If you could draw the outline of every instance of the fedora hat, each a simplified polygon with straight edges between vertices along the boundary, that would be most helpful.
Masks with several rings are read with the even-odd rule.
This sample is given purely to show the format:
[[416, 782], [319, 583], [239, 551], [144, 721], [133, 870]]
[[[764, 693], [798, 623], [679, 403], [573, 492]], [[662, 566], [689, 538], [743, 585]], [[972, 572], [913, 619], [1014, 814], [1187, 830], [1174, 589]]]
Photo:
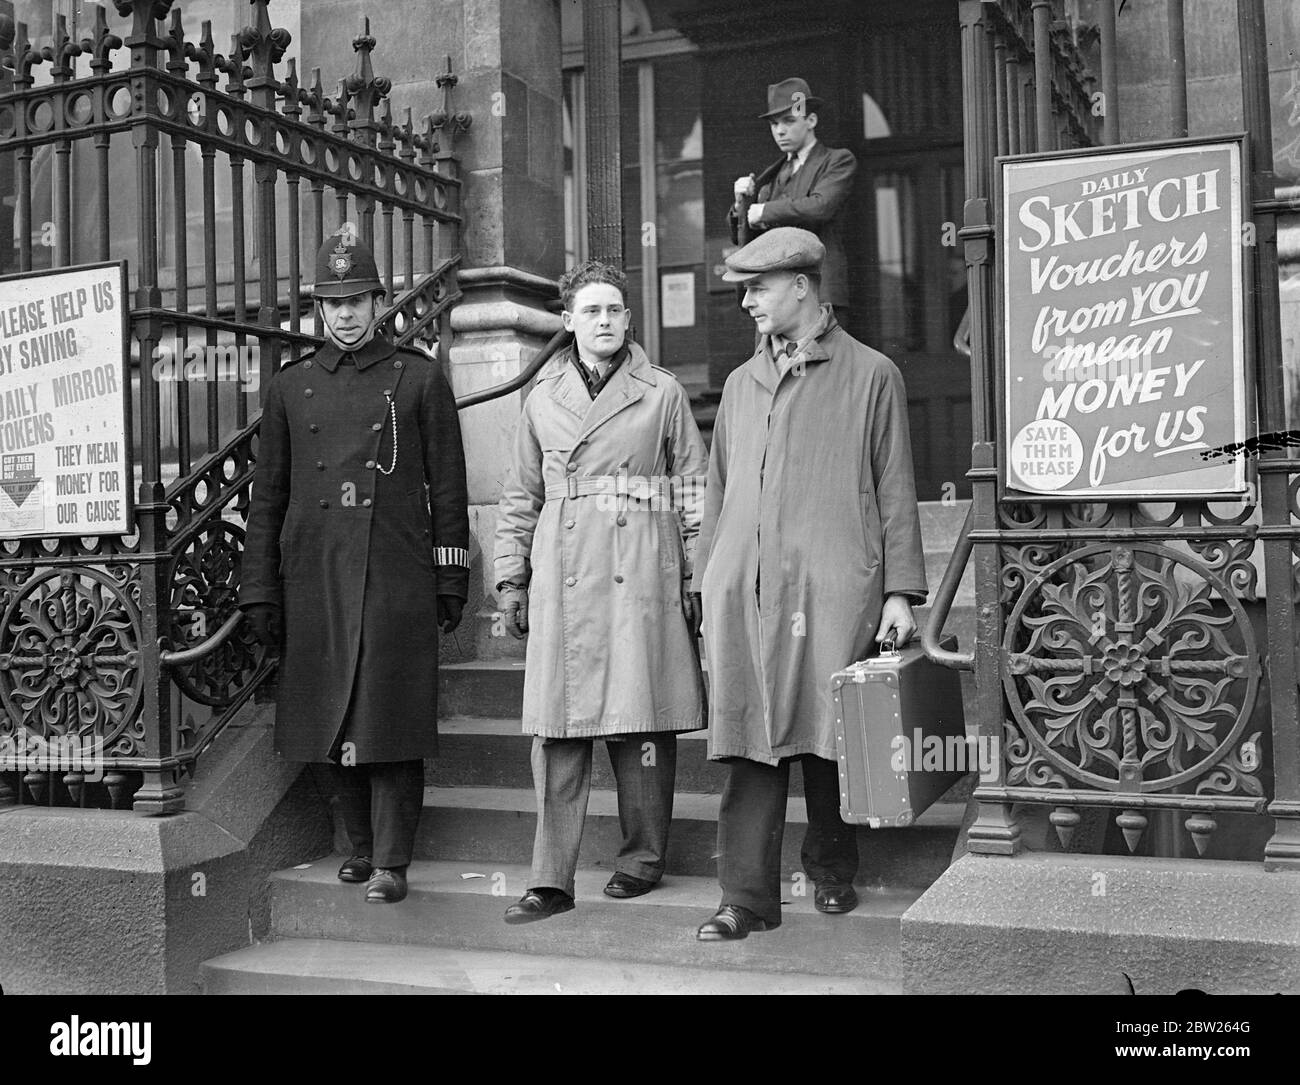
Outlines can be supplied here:
[[760, 115], [760, 119], [768, 119], [779, 116], [795, 108], [796, 103], [802, 103], [802, 108], [807, 112], [817, 112], [823, 104], [822, 99], [813, 95], [806, 81], [797, 77], [783, 80], [778, 83], [767, 85], [768, 111]]

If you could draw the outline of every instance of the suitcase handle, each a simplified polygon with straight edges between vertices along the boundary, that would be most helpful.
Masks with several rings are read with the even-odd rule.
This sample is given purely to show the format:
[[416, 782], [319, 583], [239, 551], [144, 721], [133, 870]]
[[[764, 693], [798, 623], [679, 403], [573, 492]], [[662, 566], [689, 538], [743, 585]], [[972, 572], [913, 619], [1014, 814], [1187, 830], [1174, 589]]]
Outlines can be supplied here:
[[878, 655], [849, 664], [846, 670], [860, 670], [883, 664], [888, 666], [897, 663], [901, 658], [901, 654], [895, 646], [894, 640], [888, 639], [880, 643]]

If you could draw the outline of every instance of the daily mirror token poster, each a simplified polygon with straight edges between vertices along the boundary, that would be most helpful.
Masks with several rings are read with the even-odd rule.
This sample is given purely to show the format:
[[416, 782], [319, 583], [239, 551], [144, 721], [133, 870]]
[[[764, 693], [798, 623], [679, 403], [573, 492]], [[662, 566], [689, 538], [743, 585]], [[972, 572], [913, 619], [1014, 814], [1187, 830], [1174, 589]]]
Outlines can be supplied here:
[[1226, 140], [1148, 146], [1130, 151], [1001, 159], [1001, 244], [1005, 363], [1005, 476], [1007, 492], [1066, 498], [1204, 497], [1245, 493], [1245, 458], [1215, 451], [1246, 439], [1247, 409], [1243, 263], [1241, 142]]
[[130, 532], [132, 475], [125, 321], [125, 265], [110, 264], [0, 278], [0, 537], [120, 534]]

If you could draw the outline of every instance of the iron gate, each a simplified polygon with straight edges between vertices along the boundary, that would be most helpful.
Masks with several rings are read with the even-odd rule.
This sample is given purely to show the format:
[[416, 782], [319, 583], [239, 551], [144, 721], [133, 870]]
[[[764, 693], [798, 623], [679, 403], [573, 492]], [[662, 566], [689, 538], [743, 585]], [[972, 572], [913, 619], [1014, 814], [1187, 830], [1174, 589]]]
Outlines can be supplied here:
[[[980, 811], [968, 838], [972, 853], [1012, 855], [1023, 849], [1018, 804], [1044, 808], [1064, 847], [1079, 846], [1078, 831], [1112, 815], [1130, 852], [1159, 827], [1166, 831], [1164, 854], [1177, 854], [1186, 839], [1203, 855], [1226, 813], [1271, 814], [1272, 834], [1264, 849], [1265, 869], [1300, 868], [1300, 718], [1297, 711], [1296, 608], [1300, 543], [1300, 461], [1285, 446], [1261, 452], [1257, 496], [1232, 506], [1202, 501], [1057, 504], [1008, 500], [999, 492], [997, 391], [1002, 344], [994, 300], [994, 156], [1091, 145], [1098, 134], [1079, 113], [1070, 75], [1086, 52], [1099, 53], [1101, 120], [1101, 143], [1119, 141], [1115, 0], [1097, 0], [1095, 27], [1067, 21], [1055, 0], [961, 0], [966, 156], [964, 238], [970, 295], [974, 432], [971, 512], [924, 634], [932, 658], [974, 671], [980, 740], [1001, 751], [991, 777], [982, 778], [974, 793]], [[1255, 301], [1245, 357], [1254, 358], [1260, 432], [1281, 434], [1286, 428], [1278, 285], [1277, 218], [1289, 206], [1278, 197], [1273, 169], [1263, 0], [1238, 0], [1244, 121], [1249, 140], [1254, 241], [1248, 262]], [[937, 638], [971, 553], [976, 563], [976, 645], [971, 653], [943, 652]], [[1188, 134], [1183, 1], [1168, 0], [1171, 136]], [[1258, 631], [1249, 616], [1262, 598], [1266, 618]], [[1265, 592], [1252, 558], [1262, 547]], [[1101, 847], [1096, 833], [1084, 849]]]
[[[449, 68], [438, 80], [445, 102], [420, 128], [392, 120], [388, 80], [374, 76], [368, 23], [353, 43], [358, 63], [331, 99], [322, 92], [319, 70], [301, 87], [293, 60], [276, 76], [291, 36], [271, 24], [267, 0], [250, 0], [251, 21], [220, 54], [207, 23], [197, 41], [189, 38], [171, 0], [114, 0], [118, 14], [131, 20], [125, 39], [112, 32], [103, 6], [97, 6], [89, 36], [73, 42], [60, 15], [51, 45], [36, 50], [23, 23], [0, 17], [0, 174], [13, 178], [17, 269], [28, 272], [42, 255], [51, 267], [129, 257], [136, 480], [136, 532], [126, 537], [25, 539], [0, 541], [0, 746], [45, 752], [17, 771], [0, 772], [0, 803], [18, 801], [167, 813], [184, 808], [184, 780], [199, 755], [271, 669], [235, 610], [244, 523], [255, 466], [259, 393], [282, 363], [319, 343], [320, 325], [305, 329], [301, 278], [325, 236], [348, 223], [376, 252], [393, 305], [384, 318], [400, 345], [420, 345], [447, 361], [450, 308], [459, 297], [459, 181], [453, 138], [470, 120], [450, 106], [456, 79]], [[52, 249], [41, 254], [34, 208], [49, 206]], [[230, 373], [212, 361], [231, 358], [245, 364]]]

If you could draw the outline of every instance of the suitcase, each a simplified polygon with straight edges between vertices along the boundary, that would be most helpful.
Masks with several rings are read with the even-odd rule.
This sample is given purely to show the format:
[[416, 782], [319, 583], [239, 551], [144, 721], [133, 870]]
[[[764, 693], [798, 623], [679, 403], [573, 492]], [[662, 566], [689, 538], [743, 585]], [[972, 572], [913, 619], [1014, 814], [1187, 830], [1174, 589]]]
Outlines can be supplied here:
[[[878, 828], [908, 826], [969, 771], [979, 768], [966, 739], [961, 684], [958, 672], [927, 660], [919, 642], [895, 652], [887, 641], [880, 654], [850, 665], [831, 676], [831, 696], [834, 713], [840, 782], [842, 821]], [[943, 646], [955, 649], [955, 638], [948, 636]]]

